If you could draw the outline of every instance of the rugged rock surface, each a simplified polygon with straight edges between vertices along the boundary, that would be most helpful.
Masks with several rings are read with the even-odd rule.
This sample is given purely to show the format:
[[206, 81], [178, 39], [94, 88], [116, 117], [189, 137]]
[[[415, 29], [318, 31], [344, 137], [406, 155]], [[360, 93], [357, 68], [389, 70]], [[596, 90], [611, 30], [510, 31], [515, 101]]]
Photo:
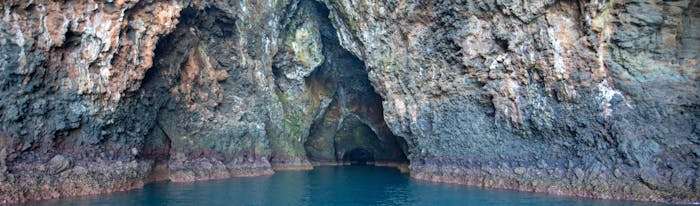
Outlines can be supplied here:
[[327, 17], [329, 12], [322, 3], [311, 1], [301, 1], [297, 12], [287, 26], [286, 36], [282, 36], [284, 45], [278, 54], [273, 69], [276, 74], [276, 82], [280, 92], [280, 98], [286, 113], [285, 123], [287, 131], [293, 131], [287, 136], [296, 137], [285, 142], [303, 143], [304, 148], [293, 148], [293, 150], [305, 152], [301, 157], [308, 158], [315, 164], [329, 164], [348, 162], [346, 154], [355, 149], [366, 151], [372, 161], [385, 162], [403, 162], [406, 158], [402, 146], [403, 140], [393, 135], [384, 122], [380, 96], [376, 94], [368, 79], [363, 62], [340, 46], [335, 30]]
[[411, 176], [422, 179], [586, 197], [681, 202], [700, 202], [700, 101], [698, 77], [700, 69], [700, 2], [684, 0], [577, 1], [357, 0], [316, 2], [307, 0], [222, 1], [218, 0], [14, 1], [0, 1], [0, 201], [12, 202], [126, 190], [154, 180], [189, 181], [273, 173], [273, 169], [309, 169], [312, 163], [340, 163], [356, 158], [378, 161], [410, 161]]
[[[251, 31], [248, 24], [260, 25], [269, 23], [269, 19], [263, 15], [259, 17], [238, 16], [224, 11], [233, 8], [229, 5], [202, 5], [194, 4], [182, 11], [177, 29], [159, 42], [160, 47], [156, 51], [156, 62], [149, 74], [143, 90], [146, 96], [152, 96], [159, 109], [156, 130], [161, 130], [163, 134], [151, 133], [170, 142], [169, 159], [170, 179], [174, 181], [189, 181], [205, 179], [267, 174], [272, 172], [267, 158], [270, 154], [265, 126], [269, 118], [270, 108], [266, 102], [270, 102], [273, 94], [272, 73], [270, 68], [273, 45], [264, 46], [259, 41], [269, 41], [269, 37], [248, 35], [259, 35]], [[272, 8], [261, 7], [260, 11], [272, 11]], [[245, 39], [255, 39], [258, 41], [249, 41]]]
[[0, 8], [3, 12], [0, 24], [0, 113], [0, 177], [0, 199], [11, 202], [32, 199], [54, 198], [60, 196], [101, 193], [127, 189], [139, 186], [150, 173], [152, 160], [139, 158], [130, 151], [140, 148], [145, 136], [155, 123], [155, 111], [138, 98], [140, 85], [145, 73], [151, 66], [158, 37], [175, 29], [182, 4], [174, 1], [115, 1], [108, 3], [85, 1], [58, 2], [54, 1], [1, 1]]
[[700, 5], [693, 1], [377, 1], [327, 1], [342, 44], [367, 63], [370, 80], [384, 100], [385, 119], [394, 133], [406, 139], [410, 147], [411, 176], [421, 179], [589, 197], [659, 201], [697, 201], [700, 196], [698, 140], [700, 133], [698, 66]]

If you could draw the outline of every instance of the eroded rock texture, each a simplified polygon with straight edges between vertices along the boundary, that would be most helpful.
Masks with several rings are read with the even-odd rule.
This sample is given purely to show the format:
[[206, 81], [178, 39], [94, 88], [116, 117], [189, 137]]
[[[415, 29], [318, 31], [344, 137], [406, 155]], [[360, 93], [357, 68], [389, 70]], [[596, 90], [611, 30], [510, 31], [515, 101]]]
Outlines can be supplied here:
[[384, 100], [384, 118], [394, 133], [407, 139], [410, 149], [411, 175], [416, 178], [473, 185], [593, 197], [665, 201], [698, 201], [700, 194], [698, 139], [700, 135], [698, 81], [698, 21], [700, 5], [694, 1], [387, 1], [327, 1], [342, 45], [367, 62], [370, 80]]
[[400, 162], [409, 159], [412, 177], [436, 181], [601, 198], [681, 202], [700, 202], [700, 101], [698, 77], [700, 58], [700, 3], [690, 0], [603, 1], [595, 0], [568, 1], [368, 0], [323, 1], [297, 0], [221, 0], [11, 1], [0, 1], [0, 201], [12, 202], [117, 191], [136, 187], [153, 180], [189, 181], [273, 173], [273, 169], [309, 169], [313, 163], [340, 163], [352, 161]]
[[63, 196], [101, 193], [122, 190], [140, 186], [150, 173], [153, 161], [139, 158], [138, 154], [146, 135], [155, 123], [155, 111], [140, 96], [140, 86], [146, 72], [151, 66], [158, 37], [175, 29], [182, 4], [174, 1], [116, 1], [109, 3], [86, 1], [1, 1], [2, 17], [0, 29], [0, 199], [11, 202], [32, 199], [53, 198]]
[[281, 92], [280, 97], [286, 113], [285, 125], [288, 131], [296, 132], [288, 137], [299, 137], [285, 142], [302, 142], [304, 147], [295, 150], [305, 152], [302, 156], [317, 164], [342, 163], [350, 161], [345, 156], [351, 151], [357, 149], [366, 151], [373, 161], [382, 162], [400, 162], [405, 160], [405, 143], [391, 132], [383, 120], [381, 98], [375, 92], [368, 79], [364, 63], [340, 46], [335, 30], [327, 17], [329, 12], [322, 3], [310, 1], [301, 1], [297, 12], [290, 22], [283, 38], [285, 45], [278, 55], [273, 69], [277, 74], [276, 82]]
[[[194, 4], [183, 11], [177, 29], [160, 41], [155, 65], [144, 88], [144, 92], [151, 92], [160, 108], [156, 127], [151, 135], [160, 135], [170, 141], [169, 160], [170, 179], [174, 181], [188, 181], [244, 175], [255, 175], [271, 172], [267, 158], [270, 154], [265, 126], [269, 118], [269, 105], [265, 102], [271, 102], [272, 90], [270, 63], [272, 46], [245, 40], [247, 38], [263, 40], [270, 37], [247, 37], [256, 33], [250, 32], [247, 24], [263, 24], [268, 20], [264, 17], [256, 17], [236, 16], [224, 11], [232, 6], [215, 4], [209, 7]], [[255, 59], [252, 55], [258, 55]]]

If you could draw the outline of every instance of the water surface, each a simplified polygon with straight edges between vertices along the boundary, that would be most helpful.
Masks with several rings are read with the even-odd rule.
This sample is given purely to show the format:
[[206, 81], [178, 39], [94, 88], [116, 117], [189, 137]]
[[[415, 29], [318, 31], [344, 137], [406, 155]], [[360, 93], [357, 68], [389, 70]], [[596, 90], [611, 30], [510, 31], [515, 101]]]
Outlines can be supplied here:
[[316, 168], [310, 171], [280, 171], [271, 176], [238, 178], [187, 183], [179, 183], [161, 182], [147, 185], [143, 188], [119, 193], [29, 203], [32, 205], [124, 205], [128, 206], [141, 205], [257, 205], [261, 206], [274, 205], [439, 205], [479, 205], [512, 206], [517, 205], [540, 206], [558, 206], [562, 205], [579, 206], [595, 205], [610, 206], [614, 205], [635, 206], [659, 206], [663, 204], [658, 204], [628, 201], [611, 201], [555, 196], [541, 194], [503, 190], [483, 189], [459, 185], [434, 183], [411, 179], [394, 168], [363, 166], [329, 166]]

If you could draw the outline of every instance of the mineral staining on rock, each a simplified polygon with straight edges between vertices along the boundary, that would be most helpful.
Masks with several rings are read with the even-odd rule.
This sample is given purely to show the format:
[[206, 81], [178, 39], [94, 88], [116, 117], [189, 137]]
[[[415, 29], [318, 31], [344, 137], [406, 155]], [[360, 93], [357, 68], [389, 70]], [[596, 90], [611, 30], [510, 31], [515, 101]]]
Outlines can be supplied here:
[[[157, 128], [170, 143], [168, 166], [170, 171], [170, 179], [174, 181], [189, 181], [205, 179], [266, 174], [270, 173], [265, 125], [267, 106], [261, 103], [271, 96], [269, 79], [264, 76], [270, 75], [269, 60], [263, 48], [241, 40], [246, 32], [244, 27], [236, 27], [243, 23], [236, 17], [218, 8], [199, 8], [195, 5], [182, 11], [178, 28], [159, 42], [159, 47], [156, 51], [156, 64], [145, 82], [146, 94], [156, 100], [158, 111]], [[254, 59], [249, 55], [253, 52], [261, 53], [260, 59]], [[248, 19], [249, 23], [260, 20]], [[257, 74], [260, 79], [250, 74]], [[248, 48], [248, 52], [241, 48]]]
[[50, 1], [3, 1], [0, 5], [2, 12], [0, 27], [0, 159], [0, 200], [9, 202], [65, 196], [111, 192], [138, 187], [150, 172], [152, 161], [129, 154], [131, 149], [141, 147], [145, 136], [154, 125], [155, 112], [149, 109], [146, 102], [139, 99], [140, 84], [146, 71], [151, 65], [158, 37], [172, 31], [177, 23], [177, 18], [184, 5], [176, 1], [137, 2], [133, 1], [116, 1], [109, 3], [99, 3], [83, 1], [58, 2]]
[[658, 201], [697, 201], [700, 193], [697, 186], [699, 165], [698, 150], [698, 51], [697, 32], [698, 4], [690, 1], [516, 1], [444, 1], [436, 2], [386, 1], [327, 1], [343, 46], [356, 54], [367, 63], [371, 80], [384, 98], [385, 119], [394, 133], [408, 141], [412, 176], [416, 178], [484, 186], [602, 198], [632, 199]]
[[700, 90], [698, 82], [700, 39], [700, 3], [693, 1], [555, 1], [492, 1], [445, 0], [441, 1], [373, 0], [326, 1], [295, 0], [229, 1], [209, 0], [105, 1], [10, 1], [0, 2], [0, 201], [12, 202], [126, 190], [154, 180], [188, 181], [239, 176], [270, 174], [275, 169], [309, 169], [313, 163], [341, 163], [355, 157], [381, 162], [410, 161], [411, 177], [481, 186], [600, 198], [680, 202], [700, 202]]

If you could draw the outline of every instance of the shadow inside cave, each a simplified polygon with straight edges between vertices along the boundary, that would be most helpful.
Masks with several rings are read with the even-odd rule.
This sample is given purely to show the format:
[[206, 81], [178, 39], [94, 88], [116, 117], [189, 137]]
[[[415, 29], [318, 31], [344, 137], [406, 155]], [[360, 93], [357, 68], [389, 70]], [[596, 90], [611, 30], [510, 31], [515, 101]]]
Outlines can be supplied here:
[[374, 155], [369, 151], [365, 149], [360, 148], [356, 148], [356, 149], [351, 150], [343, 155], [343, 162], [348, 162], [346, 163], [361, 165], [365, 165], [369, 162], [374, 162]]
[[303, 16], [317, 23], [322, 44], [322, 52], [325, 59], [305, 80], [306, 86], [312, 90], [329, 91], [330, 104], [314, 120], [311, 124], [308, 137], [304, 140], [304, 148], [310, 161], [315, 164], [333, 163], [348, 164], [361, 164], [392, 163], [407, 164], [407, 145], [404, 139], [398, 136], [394, 135], [384, 120], [382, 98], [375, 90], [368, 76], [368, 69], [362, 60], [341, 46], [337, 32], [330, 20], [328, 7], [319, 2], [307, 0], [299, 2], [299, 10], [303, 12]]

